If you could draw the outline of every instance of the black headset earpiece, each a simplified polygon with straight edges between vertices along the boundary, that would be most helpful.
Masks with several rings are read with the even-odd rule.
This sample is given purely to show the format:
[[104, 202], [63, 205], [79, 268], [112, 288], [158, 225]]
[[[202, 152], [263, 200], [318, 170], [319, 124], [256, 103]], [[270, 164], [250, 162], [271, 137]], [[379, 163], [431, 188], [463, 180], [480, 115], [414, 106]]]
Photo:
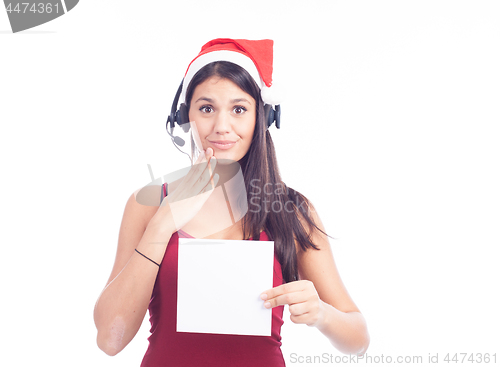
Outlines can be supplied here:
[[173, 103], [172, 102], [171, 112], [167, 120], [167, 132], [168, 130], [169, 124], [171, 129], [175, 128], [175, 123], [177, 119], [177, 112], [176, 114], [178, 101], [179, 100], [182, 89], [183, 84], [182, 81], [176, 93]]
[[182, 103], [179, 108], [180, 109], [176, 112], [176, 116], [177, 122], [184, 132], [186, 133], [189, 131], [190, 127], [189, 120], [188, 109], [185, 103]]
[[178, 102], [182, 91], [183, 83], [181, 82], [174, 99], [171, 109], [171, 113], [167, 119], [166, 128], [167, 132], [171, 137], [173, 142], [180, 146], [184, 146], [185, 142], [182, 138], [173, 135], [172, 132], [175, 126], [176, 121], [182, 128], [185, 133], [189, 130], [189, 124], [186, 122], [189, 122], [188, 113], [186, 105], [182, 103], [178, 111], [177, 108]]
[[266, 125], [266, 126], [268, 130], [275, 121], [276, 128], [280, 129], [280, 122], [281, 112], [280, 105], [275, 105], [275, 106], [274, 110], [271, 104], [265, 104], [264, 107], [264, 116], [267, 116]]

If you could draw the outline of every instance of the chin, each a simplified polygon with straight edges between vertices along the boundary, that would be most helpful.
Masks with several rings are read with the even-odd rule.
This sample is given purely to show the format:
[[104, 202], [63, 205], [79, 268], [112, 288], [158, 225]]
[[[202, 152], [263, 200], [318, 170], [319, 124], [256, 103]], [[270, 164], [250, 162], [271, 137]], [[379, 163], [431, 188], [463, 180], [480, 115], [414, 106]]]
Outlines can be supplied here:
[[241, 159], [240, 157], [233, 154], [229, 154], [229, 152], [215, 152], [214, 156], [215, 156], [217, 160], [217, 164], [228, 164], [233, 163], [240, 160]]

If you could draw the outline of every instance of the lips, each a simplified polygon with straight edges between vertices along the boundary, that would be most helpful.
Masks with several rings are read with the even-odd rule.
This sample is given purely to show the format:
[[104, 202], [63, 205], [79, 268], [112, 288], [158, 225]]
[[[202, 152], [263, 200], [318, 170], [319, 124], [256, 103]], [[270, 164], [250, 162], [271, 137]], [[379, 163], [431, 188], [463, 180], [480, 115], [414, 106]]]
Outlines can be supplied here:
[[215, 148], [223, 150], [229, 149], [233, 147], [236, 143], [237, 142], [226, 140], [220, 140], [218, 141], [209, 141]]

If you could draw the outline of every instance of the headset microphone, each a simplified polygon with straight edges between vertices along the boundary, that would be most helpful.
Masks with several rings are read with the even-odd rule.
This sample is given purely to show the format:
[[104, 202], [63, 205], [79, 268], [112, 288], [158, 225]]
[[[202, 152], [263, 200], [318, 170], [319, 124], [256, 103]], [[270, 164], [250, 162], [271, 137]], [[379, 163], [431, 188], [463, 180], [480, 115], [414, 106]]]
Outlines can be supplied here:
[[173, 142], [178, 145], [182, 147], [185, 143], [184, 139], [181, 138], [177, 136], [175, 136], [168, 131], [168, 127], [167, 129], [167, 133], [171, 136]]

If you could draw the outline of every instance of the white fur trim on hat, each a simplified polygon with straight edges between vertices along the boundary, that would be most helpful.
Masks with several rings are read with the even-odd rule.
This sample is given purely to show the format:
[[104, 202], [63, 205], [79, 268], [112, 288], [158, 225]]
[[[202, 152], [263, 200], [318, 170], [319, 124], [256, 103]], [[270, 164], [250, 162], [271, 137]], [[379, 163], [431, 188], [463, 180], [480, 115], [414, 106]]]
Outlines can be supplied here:
[[181, 93], [179, 102], [184, 104], [186, 95], [187, 88], [194, 75], [203, 67], [211, 62], [220, 61], [228, 61], [236, 64], [242, 67], [250, 74], [261, 89], [265, 85], [261, 78], [259, 73], [253, 61], [247, 56], [239, 52], [223, 50], [213, 51], [202, 55], [196, 58], [191, 64], [184, 78], [182, 91]]
[[282, 101], [283, 97], [281, 92], [280, 92], [279, 88], [276, 88], [273, 84], [270, 88], [264, 85], [261, 89], [261, 97], [263, 101], [267, 104], [275, 105], [279, 105]]

